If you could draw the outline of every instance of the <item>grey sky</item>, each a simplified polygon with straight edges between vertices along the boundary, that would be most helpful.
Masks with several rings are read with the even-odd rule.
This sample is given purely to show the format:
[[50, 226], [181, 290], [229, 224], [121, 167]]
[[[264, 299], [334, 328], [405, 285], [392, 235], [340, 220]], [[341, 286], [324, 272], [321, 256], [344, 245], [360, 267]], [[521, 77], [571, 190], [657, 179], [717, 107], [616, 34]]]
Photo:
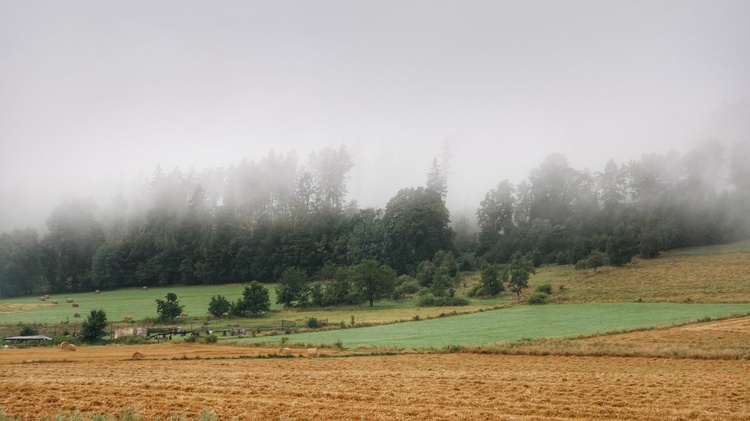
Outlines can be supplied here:
[[48, 204], [22, 210], [46, 196], [56, 205], [62, 195], [94, 196], [104, 181], [150, 174], [158, 164], [167, 170], [226, 166], [275, 151], [297, 150], [302, 161], [312, 149], [346, 144], [358, 159], [349, 185], [351, 196], [362, 204], [382, 207], [401, 188], [423, 185], [431, 160], [448, 140], [453, 154], [448, 206], [473, 212], [486, 191], [505, 178], [518, 182], [550, 152], [563, 152], [577, 168], [599, 169], [610, 157], [621, 163], [649, 152], [681, 151], [705, 137], [733, 136], [712, 122], [724, 105], [744, 101], [750, 93], [750, 2], [746, 1], [281, 1], [0, 1], [0, 201], [1, 228], [48, 215]]

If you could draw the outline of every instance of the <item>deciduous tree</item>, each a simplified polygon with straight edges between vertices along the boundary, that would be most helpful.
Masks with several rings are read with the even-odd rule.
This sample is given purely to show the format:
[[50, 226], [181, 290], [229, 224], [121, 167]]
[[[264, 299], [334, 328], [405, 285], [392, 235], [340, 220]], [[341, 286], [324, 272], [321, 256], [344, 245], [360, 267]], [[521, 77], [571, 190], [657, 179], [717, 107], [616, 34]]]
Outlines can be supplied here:
[[172, 321], [176, 318], [181, 314], [184, 307], [180, 305], [176, 294], [172, 293], [166, 293], [166, 300], [156, 299], [157, 307], [158, 319], [161, 321]]
[[523, 256], [517, 253], [512, 260], [509, 267], [509, 277], [508, 284], [513, 292], [517, 293], [518, 300], [520, 300], [522, 290], [528, 288], [528, 281], [531, 274], [535, 274], [535, 269], [533, 263], [532, 255], [527, 255]]
[[371, 308], [375, 300], [391, 295], [394, 288], [395, 273], [390, 267], [380, 264], [373, 260], [364, 260], [352, 269], [352, 276], [355, 287], [362, 298], [368, 301]]

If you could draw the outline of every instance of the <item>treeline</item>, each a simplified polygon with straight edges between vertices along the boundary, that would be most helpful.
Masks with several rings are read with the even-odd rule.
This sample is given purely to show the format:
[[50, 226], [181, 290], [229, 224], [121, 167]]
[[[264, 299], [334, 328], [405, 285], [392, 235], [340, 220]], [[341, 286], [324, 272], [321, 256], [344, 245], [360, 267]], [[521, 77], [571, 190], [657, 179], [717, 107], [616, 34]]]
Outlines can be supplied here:
[[228, 169], [185, 174], [177, 170], [165, 175], [158, 167], [147, 183], [129, 201], [120, 195], [112, 208], [98, 216], [93, 202], [77, 199], [69, 200], [56, 207], [47, 219], [48, 233], [42, 237], [32, 228], [0, 234], [0, 296], [7, 297], [43, 292], [73, 292], [157, 285], [268, 282], [278, 280], [284, 269], [295, 268], [313, 276], [325, 265], [353, 266], [367, 259], [385, 263], [402, 273], [413, 271], [418, 263], [452, 247], [452, 232], [449, 226], [449, 214], [439, 191], [422, 187], [402, 189], [389, 203], [385, 210], [359, 209], [355, 203], [345, 203], [347, 174], [354, 164], [346, 148], [329, 148], [311, 154], [306, 164], [302, 166], [294, 154], [269, 154], [258, 162], [246, 160]]
[[634, 257], [653, 258], [661, 251], [675, 248], [723, 243], [747, 237], [750, 232], [750, 143], [738, 143], [728, 149], [715, 141], [706, 141], [682, 156], [676, 153], [664, 155], [643, 155], [641, 160], [619, 165], [610, 159], [601, 173], [572, 169], [566, 158], [560, 155], [550, 155], [523, 181], [515, 185], [506, 181], [501, 182], [485, 196], [477, 211], [479, 230], [475, 253], [494, 263], [507, 263], [516, 252], [533, 253], [536, 265], [544, 263], [570, 264], [583, 263], [592, 254], [605, 253], [609, 265], [624, 265]]
[[[727, 242], [747, 236], [750, 207], [750, 144], [746, 142], [725, 149], [717, 142], [707, 142], [683, 155], [644, 155], [641, 160], [622, 164], [610, 161], [601, 173], [573, 169], [562, 155], [550, 155], [525, 180], [515, 185], [505, 180], [488, 192], [476, 211], [477, 226], [462, 217], [450, 227], [450, 215], [446, 207], [447, 175], [434, 159], [425, 186], [401, 189], [382, 209], [364, 209], [345, 201], [347, 175], [354, 163], [346, 148], [328, 148], [311, 154], [303, 166], [294, 154], [270, 154], [259, 161], [246, 161], [224, 170], [166, 174], [160, 169], [130, 197], [119, 196], [112, 207], [98, 212], [92, 202], [73, 198], [55, 208], [47, 220], [48, 232], [43, 236], [31, 228], [0, 234], [0, 298], [45, 292], [58, 293], [159, 285], [265, 282], [276, 281], [290, 267], [316, 279], [325, 279], [331, 267], [354, 267], [364, 261], [375, 261], [401, 274], [415, 275], [424, 271], [425, 262], [449, 259], [461, 270], [477, 270], [485, 263], [508, 263], [517, 255], [533, 256], [535, 265], [546, 263], [570, 264], [582, 262], [597, 252], [605, 255], [610, 264], [625, 264], [636, 254], [648, 258], [670, 248]], [[420, 281], [419, 285], [430, 288], [430, 282]]]

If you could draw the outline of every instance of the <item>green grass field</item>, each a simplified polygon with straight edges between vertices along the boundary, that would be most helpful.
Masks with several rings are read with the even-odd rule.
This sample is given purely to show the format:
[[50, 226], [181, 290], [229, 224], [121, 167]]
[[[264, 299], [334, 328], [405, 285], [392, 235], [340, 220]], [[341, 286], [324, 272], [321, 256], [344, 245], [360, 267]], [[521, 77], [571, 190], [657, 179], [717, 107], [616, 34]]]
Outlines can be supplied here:
[[[131, 316], [135, 320], [157, 317], [156, 299], [165, 299], [166, 294], [170, 292], [177, 294], [180, 304], [185, 306], [184, 312], [190, 315], [200, 316], [206, 315], [211, 296], [222, 295], [231, 300], [235, 300], [241, 296], [244, 287], [240, 285], [213, 285], [211, 286], [180, 286], [160, 288], [151, 288], [146, 291], [139, 289], [126, 289], [114, 291], [104, 291], [99, 294], [89, 293], [58, 295], [51, 296], [50, 300], [54, 299], [58, 301], [57, 305], [39, 302], [38, 297], [27, 297], [4, 300], [0, 300], [0, 305], [6, 304], [44, 304], [41, 308], [21, 313], [0, 314], [0, 323], [58, 323], [67, 319], [73, 321], [75, 312], [84, 317], [89, 314], [92, 309], [104, 309], [110, 321], [121, 321], [127, 316]], [[65, 302], [67, 298], [71, 298], [80, 306], [74, 309], [71, 304]], [[274, 302], [275, 298], [273, 288], [269, 288]]]
[[[636, 261], [622, 268], [606, 267], [597, 270], [576, 270], [570, 266], [547, 266], [538, 269], [524, 294], [529, 295], [537, 285], [550, 284], [554, 290], [549, 300], [555, 304], [578, 304], [569, 305], [522, 306], [455, 317], [426, 320], [452, 312], [467, 313], [516, 304], [514, 295], [509, 293], [494, 299], [471, 299], [471, 306], [461, 307], [416, 308], [413, 299], [379, 301], [371, 308], [365, 305], [328, 308], [284, 309], [273, 303], [271, 311], [261, 317], [246, 319], [216, 319], [208, 316], [208, 303], [213, 295], [222, 295], [231, 300], [239, 299], [244, 287], [240, 285], [183, 286], [142, 289], [132, 289], [51, 296], [59, 304], [41, 303], [37, 296], [0, 300], [0, 334], [17, 334], [20, 324], [38, 324], [42, 334], [57, 334], [79, 324], [93, 309], [104, 309], [111, 323], [119, 326], [127, 315], [140, 324], [146, 319], [156, 319], [156, 299], [163, 299], [168, 292], [175, 292], [189, 317], [175, 321], [183, 326], [217, 330], [230, 327], [254, 328], [259, 326], [278, 325], [282, 320], [302, 326], [311, 316], [334, 325], [356, 323], [379, 324], [424, 319], [419, 322], [294, 336], [294, 341], [310, 343], [333, 343], [340, 340], [347, 346], [370, 345], [405, 347], [436, 347], [459, 344], [482, 344], [526, 338], [558, 337], [669, 324], [750, 311], [750, 240], [733, 244], [671, 251], [656, 259]], [[463, 278], [457, 295], [462, 296], [479, 278], [479, 274], [469, 274]], [[74, 308], [64, 301], [71, 297], [80, 307]], [[274, 285], [266, 285], [275, 304]], [[73, 318], [78, 312], [82, 318]]]
[[[332, 345], [339, 341], [346, 348], [362, 346], [408, 348], [437, 348], [453, 345], [481, 345], [515, 340], [590, 335], [620, 330], [664, 326], [696, 320], [706, 317], [718, 317], [750, 313], [750, 304], [603, 303], [591, 304], [550, 305], [544, 306], [519, 306], [458, 316], [389, 325], [286, 335], [290, 343]], [[240, 343], [256, 343], [263, 342], [280, 344], [281, 336], [239, 339]]]
[[[471, 306], [456, 308], [437, 307], [431, 308], [415, 308], [413, 300], [408, 299], [396, 301], [386, 300], [376, 302], [374, 307], [363, 305], [342, 306], [333, 308], [285, 309], [276, 304], [275, 285], [267, 285], [272, 305], [272, 311], [257, 318], [230, 318], [216, 319], [208, 315], [208, 305], [212, 296], [222, 295], [232, 302], [241, 296], [244, 285], [212, 285], [208, 286], [181, 286], [158, 288], [151, 288], [146, 291], [139, 289], [127, 289], [115, 291], [104, 291], [99, 294], [86, 293], [51, 296], [49, 301], [40, 302], [37, 296], [0, 300], [0, 334], [9, 335], [18, 333], [18, 324], [40, 324], [49, 326], [39, 329], [42, 334], [55, 334], [65, 330], [74, 331], [76, 322], [80, 323], [93, 309], [104, 309], [110, 322], [118, 325], [130, 325], [122, 322], [127, 315], [137, 322], [157, 318], [156, 299], [164, 299], [168, 291], [177, 294], [180, 304], [185, 306], [184, 311], [190, 317], [178, 319], [174, 324], [217, 330], [232, 327], [255, 329], [256, 327], [281, 324], [281, 320], [303, 325], [310, 316], [331, 324], [350, 323], [353, 316], [357, 323], [390, 323], [403, 320], [409, 320], [415, 317], [428, 318], [453, 311], [470, 312], [507, 303], [512, 298], [473, 300]], [[65, 300], [70, 297], [80, 306], [75, 308]], [[59, 302], [55, 305], [49, 303], [53, 299]], [[81, 318], [74, 318], [74, 313], [79, 313]]]

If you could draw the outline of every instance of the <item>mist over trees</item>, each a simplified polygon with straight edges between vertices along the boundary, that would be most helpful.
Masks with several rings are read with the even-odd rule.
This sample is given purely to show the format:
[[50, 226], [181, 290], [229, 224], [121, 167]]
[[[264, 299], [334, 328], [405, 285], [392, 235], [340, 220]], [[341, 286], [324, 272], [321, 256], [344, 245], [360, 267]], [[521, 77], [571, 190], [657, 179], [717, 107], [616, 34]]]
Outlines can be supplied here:
[[573, 169], [563, 155], [549, 155], [526, 179], [515, 186], [503, 180], [485, 196], [477, 211], [479, 230], [475, 252], [492, 263], [507, 263], [516, 252], [536, 254], [535, 263], [574, 264], [584, 259], [593, 251], [606, 251], [610, 263], [616, 265], [626, 264], [636, 255], [645, 258], [655, 258], [660, 251], [676, 248], [721, 243], [747, 237], [749, 233], [750, 194], [743, 181], [750, 162], [736, 158], [746, 152], [748, 143], [739, 143], [726, 151], [719, 142], [706, 141], [682, 156], [674, 152], [666, 155], [645, 154], [639, 161], [618, 164], [611, 159], [599, 173]]
[[[518, 264], [520, 255], [532, 258], [534, 264], [580, 264], [606, 257], [608, 264], [625, 265], [635, 256], [650, 259], [671, 248], [728, 242], [750, 236], [750, 142], [725, 147], [719, 142], [707, 141], [684, 154], [643, 155], [641, 159], [619, 164], [611, 159], [600, 172], [572, 168], [565, 155], [548, 155], [525, 179], [516, 184], [504, 179], [488, 191], [476, 210], [476, 225], [465, 215], [451, 216], [444, 202], [448, 191], [447, 160], [435, 158], [426, 174], [426, 186], [405, 186], [390, 199], [384, 209], [362, 208], [347, 200], [347, 177], [355, 162], [346, 148], [327, 148], [312, 153], [303, 165], [294, 153], [271, 153], [258, 161], [245, 160], [226, 169], [166, 173], [159, 167], [134, 196], [115, 195], [111, 204], [98, 210], [91, 201], [72, 199], [59, 204], [47, 218], [48, 232], [43, 236], [30, 227], [0, 234], [0, 297], [112, 289], [129, 287], [286, 281], [280, 284], [289, 306], [311, 299], [315, 305], [376, 299], [382, 292], [365, 286], [378, 284], [360, 272], [358, 284], [348, 281], [349, 268], [375, 267], [414, 277], [438, 260], [454, 278], [456, 270], [481, 270], [483, 264]], [[451, 288], [448, 281], [432, 286], [441, 276], [418, 276], [419, 283], [440, 293]], [[308, 287], [308, 279], [324, 280], [325, 287]], [[488, 286], [501, 275], [487, 272]], [[297, 296], [300, 288], [312, 295]]]

